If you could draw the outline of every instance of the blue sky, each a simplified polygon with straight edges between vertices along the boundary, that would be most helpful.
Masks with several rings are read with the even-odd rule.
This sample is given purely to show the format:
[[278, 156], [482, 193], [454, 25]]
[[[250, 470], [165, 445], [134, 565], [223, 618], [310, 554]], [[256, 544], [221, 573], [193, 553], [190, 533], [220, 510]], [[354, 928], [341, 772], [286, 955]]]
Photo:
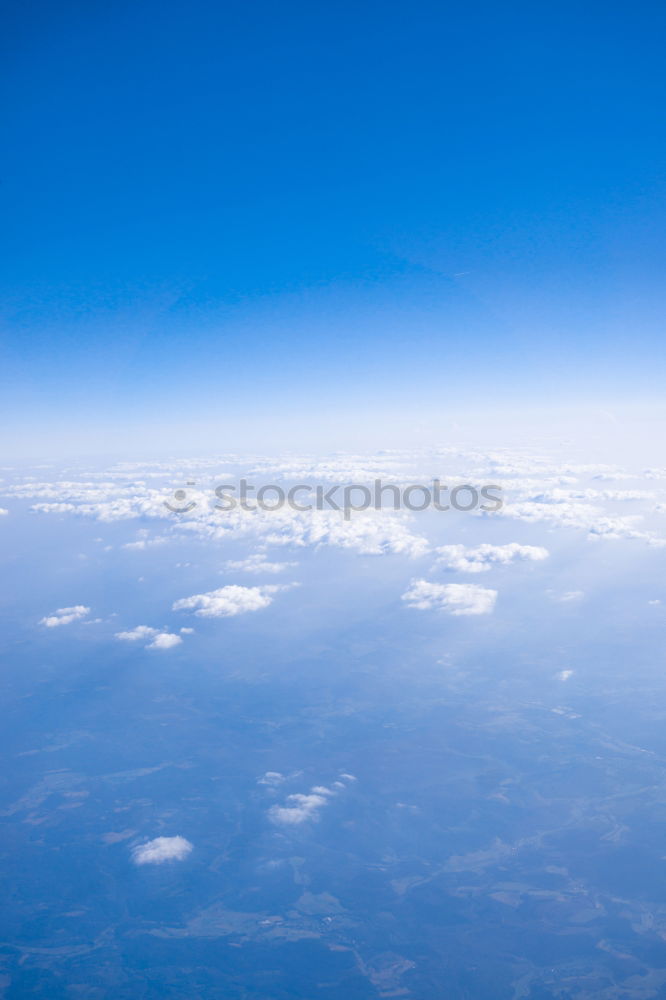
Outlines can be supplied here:
[[137, 3], [16, 7], [5, 45], [5, 85], [9, 112], [1, 194], [7, 235], [2, 280], [3, 394], [21, 451], [120, 446], [127, 438], [153, 446], [179, 428], [179, 443], [216, 443], [232, 427], [235, 441], [254, 420], [248, 443], [281, 444], [328, 423], [347, 430], [405, 412], [412, 424], [424, 415], [515, 408], [628, 405], [658, 399], [663, 387], [663, 273], [665, 260], [663, 8], [656, 4], [370, 4]]

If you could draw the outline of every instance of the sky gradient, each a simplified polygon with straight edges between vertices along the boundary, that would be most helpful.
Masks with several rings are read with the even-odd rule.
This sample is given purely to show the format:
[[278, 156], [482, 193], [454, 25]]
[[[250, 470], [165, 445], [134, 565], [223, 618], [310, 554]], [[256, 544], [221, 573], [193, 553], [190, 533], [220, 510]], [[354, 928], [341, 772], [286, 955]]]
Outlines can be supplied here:
[[35, 454], [141, 446], [300, 444], [352, 444], [358, 429], [376, 425], [377, 444], [390, 414], [398, 425], [452, 426], [459, 414], [535, 411], [649, 405], [662, 395], [666, 208], [663, 44], [666, 10], [653, 3], [573, 5], [314, 4], [141, 2], [105, 8], [67, 2], [51, 8], [29, 2], [16, 9], [4, 45], [6, 123], [2, 197], [6, 233], [2, 283], [2, 387], [7, 423], [19, 428], [3, 451]]

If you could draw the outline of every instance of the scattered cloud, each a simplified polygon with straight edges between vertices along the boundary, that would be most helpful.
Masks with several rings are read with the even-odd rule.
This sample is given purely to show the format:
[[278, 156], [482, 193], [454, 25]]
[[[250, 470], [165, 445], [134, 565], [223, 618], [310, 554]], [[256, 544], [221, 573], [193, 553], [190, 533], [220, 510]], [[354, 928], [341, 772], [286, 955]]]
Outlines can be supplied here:
[[497, 591], [474, 584], [439, 584], [421, 579], [412, 581], [410, 587], [402, 597], [410, 606], [423, 610], [440, 610], [456, 616], [486, 614], [492, 612], [497, 598]]
[[317, 819], [320, 811], [326, 803], [328, 797], [335, 793], [330, 789], [321, 789], [317, 792], [313, 791], [307, 794], [295, 793], [288, 796], [286, 800], [287, 804], [283, 806], [273, 805], [269, 811], [269, 816], [272, 822], [281, 825], [297, 825], [309, 820]]
[[565, 682], [572, 676], [573, 676], [574, 672], [572, 669], [566, 669], [559, 672], [557, 676], [560, 681]]
[[298, 565], [294, 562], [274, 562], [267, 560], [265, 554], [261, 552], [257, 552], [242, 560], [230, 560], [225, 563], [225, 568], [229, 570], [234, 570], [252, 573], [261, 573], [276, 574]]
[[90, 613], [90, 608], [82, 605], [78, 605], [70, 607], [58, 609], [52, 615], [42, 618], [39, 623], [49, 628], [71, 624], [84, 618]]
[[137, 641], [152, 637], [158, 631], [150, 626], [140, 625], [131, 630], [123, 631], [116, 633], [116, 638], [125, 641]]
[[264, 785], [271, 787], [275, 787], [283, 783], [286, 779], [282, 773], [278, 772], [267, 771], [262, 777], [258, 779], [257, 784]]
[[167, 543], [170, 539], [163, 535], [156, 535], [150, 538], [148, 530], [144, 529], [138, 533], [139, 537], [134, 541], [123, 544], [121, 548], [125, 550], [138, 551], [142, 551], [148, 548], [158, 547]]
[[468, 547], [460, 544], [446, 545], [436, 549], [438, 564], [461, 572], [476, 573], [488, 571], [493, 564], [507, 565], [516, 561], [530, 560], [535, 561], [546, 559], [550, 554], [546, 548], [529, 545], [524, 545], [514, 542], [499, 546], [485, 543], [475, 547]]
[[162, 650], [171, 648], [182, 643], [182, 637], [176, 634], [165, 632], [160, 632], [155, 635], [153, 641], [145, 648]]
[[193, 846], [188, 840], [181, 836], [172, 837], [158, 837], [133, 848], [132, 853], [133, 860], [136, 865], [159, 864], [170, 861], [178, 861], [183, 860], [193, 851]]
[[283, 805], [273, 805], [268, 811], [269, 819], [277, 826], [296, 826], [304, 823], [317, 821], [322, 810], [334, 797], [347, 788], [350, 783], [357, 780], [353, 775], [341, 774], [338, 780], [334, 782], [332, 787], [318, 785], [314, 786], [306, 793], [295, 793], [288, 795]]
[[163, 650], [171, 648], [182, 643], [182, 639], [180, 635], [144, 625], [140, 625], [131, 630], [116, 633], [116, 638], [122, 641], [139, 642], [146, 642], [145, 648], [150, 649]]
[[198, 617], [230, 617], [263, 609], [272, 603], [274, 594], [289, 587], [282, 585], [271, 585], [248, 587], [237, 585], [229, 585], [206, 593], [193, 595], [176, 601], [173, 605], [173, 610], [193, 610]]

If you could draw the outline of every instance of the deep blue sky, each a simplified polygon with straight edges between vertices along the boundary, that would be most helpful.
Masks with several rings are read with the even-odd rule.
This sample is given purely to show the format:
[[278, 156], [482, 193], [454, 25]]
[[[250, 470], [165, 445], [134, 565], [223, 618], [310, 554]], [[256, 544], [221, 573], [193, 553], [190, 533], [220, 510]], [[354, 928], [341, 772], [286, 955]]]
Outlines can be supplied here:
[[401, 393], [405, 407], [438, 398], [530, 402], [549, 395], [563, 402], [658, 397], [664, 378], [665, 156], [664, 119], [666, 8], [658, 4], [265, 3], [144, 2], [107, 4], [18, 4], [2, 44], [8, 121], [0, 192], [7, 236], [2, 281], [6, 401], [31, 436], [73, 436], [75, 427], [159, 426], [178, 409], [207, 426], [245, 408], [265, 419], [279, 411], [385, 407]]

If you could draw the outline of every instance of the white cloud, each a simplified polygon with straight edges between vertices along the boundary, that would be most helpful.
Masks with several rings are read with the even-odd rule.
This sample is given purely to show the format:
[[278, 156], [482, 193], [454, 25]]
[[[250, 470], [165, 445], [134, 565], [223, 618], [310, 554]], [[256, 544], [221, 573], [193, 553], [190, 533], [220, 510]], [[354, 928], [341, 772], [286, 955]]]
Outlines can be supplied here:
[[[201, 487], [203, 482], [233, 481], [240, 466], [247, 467], [240, 456], [220, 456], [204, 460], [161, 463], [129, 463], [101, 471], [72, 472], [51, 481], [25, 480], [5, 489], [5, 496], [32, 497], [33, 509], [48, 514], [74, 514], [107, 522], [133, 519], [152, 520], [154, 526], [169, 523], [168, 538], [180, 539], [185, 535], [218, 544], [245, 537], [262, 549], [269, 545], [322, 547], [333, 546], [367, 555], [396, 554], [417, 558], [431, 551], [428, 539], [414, 531], [412, 514], [387, 508], [355, 514], [348, 522], [335, 510], [302, 512], [288, 509], [273, 512], [234, 510], [222, 513], [214, 509], [215, 497], [211, 487]], [[650, 469], [634, 476], [616, 467], [599, 464], [570, 464], [522, 449], [491, 452], [453, 448], [431, 448], [418, 451], [391, 450], [367, 455], [289, 456], [276, 460], [250, 459], [257, 476], [317, 483], [370, 483], [376, 478], [403, 486], [432, 480], [434, 470], [445, 470], [447, 483], [502, 483], [506, 504], [497, 514], [561, 530], [582, 529], [592, 539], [627, 539], [658, 547], [666, 546], [666, 540], [642, 527], [647, 505], [666, 509], [661, 479], [666, 478], [666, 469]], [[198, 487], [188, 489], [188, 497], [197, 503], [191, 511], [175, 517], [163, 504], [172, 495], [174, 484], [197, 478]], [[269, 561], [260, 553], [230, 562], [229, 569], [266, 574], [281, 572], [285, 563]], [[164, 534], [150, 530], [125, 542], [126, 549], [145, 550], [163, 543]], [[487, 556], [471, 560], [473, 566], [456, 566], [466, 572], [482, 572], [489, 563], [504, 561]], [[636, 479], [627, 489], [597, 489], [603, 480]], [[641, 505], [629, 515], [615, 513], [619, 502]], [[237, 467], [234, 473], [223, 471], [231, 464]]]
[[566, 669], [559, 672], [557, 676], [560, 681], [565, 682], [572, 676], [573, 676], [574, 672], [572, 669]]
[[153, 640], [146, 648], [162, 650], [171, 648], [182, 643], [182, 637], [176, 634], [165, 632], [161, 632], [156, 634]]
[[296, 793], [288, 795], [283, 806], [273, 805], [268, 811], [269, 819], [276, 825], [292, 826], [301, 824], [307, 821], [316, 821], [319, 817], [321, 810], [341, 791], [349, 786], [343, 782], [357, 781], [354, 776], [342, 773], [339, 777], [345, 781], [335, 781], [332, 788], [319, 785], [313, 786], [308, 793]]
[[264, 553], [257, 552], [242, 560], [230, 560], [225, 563], [225, 568], [231, 570], [237, 570], [252, 573], [260, 573], [277, 574], [289, 568], [294, 568], [297, 564], [294, 562], [273, 562], [267, 560]]
[[492, 564], [506, 565], [519, 560], [543, 560], [549, 556], [548, 550], [542, 547], [523, 545], [514, 542], [499, 546], [485, 543], [475, 547], [469, 547], [459, 544], [442, 546], [436, 549], [438, 563], [448, 568], [471, 573], [476, 573], [488, 571]]
[[40, 620], [39, 624], [49, 628], [70, 624], [86, 617], [90, 612], [90, 607], [81, 605], [71, 607], [58, 609], [50, 616], [45, 617]]
[[156, 634], [158, 630], [148, 626], [140, 625], [131, 630], [123, 631], [116, 633], [116, 638], [125, 641], [136, 641], [149, 638]]
[[31, 506], [31, 510], [40, 513], [77, 513], [78, 509], [75, 504], [60, 502], [56, 502], [54, 503], [38, 503]]
[[524, 494], [524, 500], [507, 503], [498, 514], [503, 517], [512, 517], [531, 523], [541, 522], [557, 527], [587, 530], [589, 540], [614, 540], [629, 539], [643, 541], [654, 547], [666, 547], [665, 540], [637, 526], [643, 519], [643, 514], [619, 515], [605, 512], [603, 507], [585, 501], [590, 499], [607, 500], [619, 498], [592, 490], [570, 491], [553, 490], [535, 494]]
[[165, 544], [170, 540], [165, 536], [161, 535], [157, 535], [153, 537], [148, 537], [148, 532], [145, 530], [139, 533], [139, 538], [135, 541], [126, 543], [121, 546], [122, 549], [127, 550], [142, 551], [148, 548], [157, 547]]
[[264, 785], [271, 787], [275, 787], [281, 784], [286, 780], [284, 775], [282, 773], [278, 772], [267, 771], [261, 778], [259, 778], [257, 784]]
[[366, 555], [401, 554], [410, 557], [418, 557], [428, 552], [430, 547], [427, 539], [412, 532], [407, 524], [412, 518], [403, 512], [369, 510], [357, 513], [347, 521], [336, 511], [325, 511], [300, 512], [286, 508], [273, 512], [264, 511], [246, 512], [239, 509], [224, 515], [203, 515], [179, 522], [178, 529], [183, 533], [191, 533], [215, 542], [225, 542], [231, 538], [246, 536], [258, 539], [264, 545], [320, 548], [326, 546], [351, 550]]
[[122, 641], [136, 642], [140, 641], [153, 640], [147, 643], [146, 648], [151, 649], [163, 650], [168, 649], [180, 644], [183, 641], [180, 635], [161, 630], [144, 625], [140, 625], [131, 630], [116, 633], [116, 638]]
[[183, 860], [192, 852], [193, 846], [189, 841], [181, 836], [172, 837], [158, 837], [134, 848], [132, 852], [133, 859], [136, 865], [152, 864], [159, 864], [169, 861], [178, 861]]
[[0, 516], [4, 516], [9, 514], [9, 513], [8, 509], [2, 508], [0, 508]]
[[[389, 510], [369, 510], [358, 514], [346, 522], [336, 510], [302, 512], [286, 508], [274, 512], [237, 509], [222, 514], [214, 509], [215, 496], [212, 490], [188, 490], [188, 497], [196, 501], [196, 507], [175, 519], [163, 502], [171, 497], [170, 488], [158, 489], [143, 482], [154, 474], [142, 470], [143, 479], [119, 483], [113, 470], [98, 480], [91, 475], [79, 481], [33, 482], [10, 487], [10, 495], [34, 498], [33, 510], [46, 514], [69, 513], [108, 522], [141, 518], [170, 521], [174, 535], [196, 535], [216, 543], [243, 536], [257, 539], [262, 545], [331, 546], [354, 550], [364, 554], [393, 553], [416, 557], [430, 550], [427, 540], [411, 531], [408, 526], [411, 516], [405, 512]], [[123, 548], [141, 550], [158, 543], [141, 533], [137, 540], [126, 543]], [[257, 560], [267, 564], [256, 569], [250, 565], [239, 566], [243, 571], [278, 572], [278, 562], [270, 566], [267, 560]], [[174, 469], [165, 465], [163, 475], [167, 480]], [[213, 463], [211, 472], [219, 478], [221, 469]]]
[[268, 813], [272, 822], [282, 825], [296, 825], [306, 821], [317, 819], [320, 811], [326, 803], [328, 795], [333, 794], [331, 790], [326, 790], [326, 795], [313, 792], [307, 794], [297, 793], [288, 795], [285, 806], [272, 806]]
[[287, 588], [285, 586], [271, 585], [252, 587], [246, 587], [238, 585], [230, 585], [205, 593], [193, 595], [176, 601], [173, 605], [173, 610], [195, 610], [196, 615], [202, 617], [229, 617], [263, 609], [271, 604], [275, 593]]
[[489, 613], [493, 610], [497, 596], [497, 591], [474, 584], [438, 584], [421, 579], [412, 581], [410, 587], [402, 597], [410, 606], [423, 610], [435, 609], [448, 612], [453, 615], [477, 615]]

